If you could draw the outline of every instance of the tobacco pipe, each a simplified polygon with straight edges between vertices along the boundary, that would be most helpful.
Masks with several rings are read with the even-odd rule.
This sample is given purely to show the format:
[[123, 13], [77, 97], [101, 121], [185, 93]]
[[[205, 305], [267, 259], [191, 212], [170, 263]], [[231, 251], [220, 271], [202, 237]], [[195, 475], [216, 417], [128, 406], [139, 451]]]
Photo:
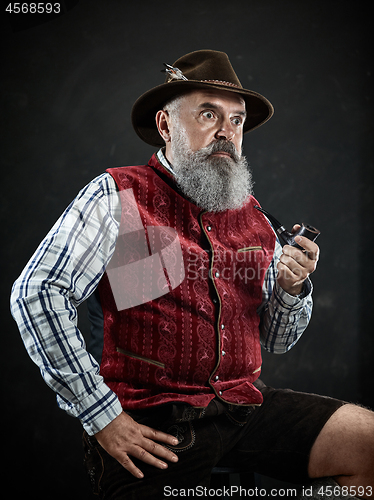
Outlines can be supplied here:
[[289, 232], [281, 223], [270, 214], [259, 206], [255, 205], [254, 207], [261, 212], [268, 218], [277, 234], [282, 245], [289, 245], [305, 251], [302, 247], [295, 242], [295, 236], [301, 236], [305, 237], [314, 242], [320, 233], [320, 231], [313, 226], [307, 225], [302, 223], [300, 228], [294, 233]]

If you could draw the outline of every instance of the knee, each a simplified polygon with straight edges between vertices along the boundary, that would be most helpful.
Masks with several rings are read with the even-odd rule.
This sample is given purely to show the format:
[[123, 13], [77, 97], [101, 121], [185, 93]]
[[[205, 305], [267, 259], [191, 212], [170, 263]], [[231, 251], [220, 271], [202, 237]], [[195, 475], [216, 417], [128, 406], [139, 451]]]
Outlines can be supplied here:
[[374, 480], [374, 413], [364, 408], [350, 404], [346, 404], [338, 409], [330, 418], [325, 425], [313, 446], [310, 457], [309, 472], [311, 477], [334, 476], [347, 476], [364, 479], [366, 484], [373, 484]]
[[347, 444], [347, 452], [352, 453], [355, 457], [355, 462], [357, 465], [358, 473], [371, 477], [374, 483], [374, 412], [362, 407], [353, 405], [346, 405], [343, 417], [347, 419], [347, 425], [349, 425], [350, 429], [347, 433], [349, 438]]

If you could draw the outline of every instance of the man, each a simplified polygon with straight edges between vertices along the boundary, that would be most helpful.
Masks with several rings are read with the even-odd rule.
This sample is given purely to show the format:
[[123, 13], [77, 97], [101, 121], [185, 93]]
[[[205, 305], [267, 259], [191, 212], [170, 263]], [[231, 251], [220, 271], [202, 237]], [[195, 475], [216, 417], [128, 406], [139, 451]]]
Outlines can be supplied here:
[[[142, 95], [133, 106], [132, 121], [137, 134], [148, 144], [162, 147], [145, 166], [113, 168], [85, 187], [48, 234], [14, 286], [11, 306], [30, 356], [38, 364], [47, 383], [58, 393], [59, 406], [83, 421], [87, 467], [95, 493], [104, 498], [162, 498], [182, 489], [209, 486], [211, 469], [218, 463], [233, 464], [284, 480], [301, 483], [320, 477], [334, 477], [346, 495], [370, 498], [374, 482], [374, 420], [372, 412], [334, 399], [266, 387], [259, 379], [261, 368], [261, 345], [272, 352], [285, 352], [297, 342], [309, 322], [312, 308], [310, 274], [315, 271], [319, 253], [318, 245], [304, 237], [295, 238], [304, 251], [287, 245], [282, 249], [267, 219], [255, 207], [251, 176], [245, 158], [241, 155], [243, 134], [265, 123], [274, 113], [270, 102], [258, 93], [243, 89], [225, 53], [205, 50], [185, 55], [167, 68], [166, 82]], [[98, 363], [85, 349], [82, 337], [76, 327], [76, 306], [89, 297], [90, 314], [99, 343]]]

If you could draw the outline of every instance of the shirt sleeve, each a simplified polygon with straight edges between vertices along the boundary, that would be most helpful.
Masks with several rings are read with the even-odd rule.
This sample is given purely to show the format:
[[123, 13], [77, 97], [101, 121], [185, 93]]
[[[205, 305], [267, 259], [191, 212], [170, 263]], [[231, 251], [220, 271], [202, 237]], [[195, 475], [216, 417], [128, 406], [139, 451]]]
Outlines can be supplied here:
[[96, 288], [113, 253], [118, 235], [121, 206], [115, 183], [110, 174], [102, 174], [85, 187], [62, 215], [44, 239], [13, 286], [11, 298], [11, 312], [18, 325], [25, 346], [32, 360], [37, 364], [46, 383], [56, 392], [59, 406], [71, 415], [80, 419], [86, 431], [91, 435], [99, 431], [111, 422], [122, 410], [119, 400], [104, 382], [99, 373], [99, 365], [86, 350], [83, 336], [77, 327], [77, 308]]
[[262, 303], [258, 311], [261, 319], [260, 326], [260, 337], [261, 345], [268, 351], [277, 354], [281, 354], [286, 352], [292, 348], [300, 338], [308, 325], [311, 317], [313, 304], [312, 297], [312, 284], [309, 278], [304, 282], [302, 293], [295, 297], [289, 294], [280, 287], [276, 281], [277, 273], [277, 267], [282, 251], [282, 247], [277, 239], [273, 259], [266, 273], [262, 290], [263, 298]]

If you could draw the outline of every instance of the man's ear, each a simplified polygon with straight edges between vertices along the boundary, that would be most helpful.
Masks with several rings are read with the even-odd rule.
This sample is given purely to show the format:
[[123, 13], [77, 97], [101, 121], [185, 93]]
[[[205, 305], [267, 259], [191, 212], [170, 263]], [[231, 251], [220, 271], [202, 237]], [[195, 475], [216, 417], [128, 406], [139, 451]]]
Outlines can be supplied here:
[[159, 133], [165, 142], [165, 143], [170, 142], [171, 138], [169, 124], [170, 120], [168, 112], [165, 110], [159, 110], [156, 115], [156, 123]]

